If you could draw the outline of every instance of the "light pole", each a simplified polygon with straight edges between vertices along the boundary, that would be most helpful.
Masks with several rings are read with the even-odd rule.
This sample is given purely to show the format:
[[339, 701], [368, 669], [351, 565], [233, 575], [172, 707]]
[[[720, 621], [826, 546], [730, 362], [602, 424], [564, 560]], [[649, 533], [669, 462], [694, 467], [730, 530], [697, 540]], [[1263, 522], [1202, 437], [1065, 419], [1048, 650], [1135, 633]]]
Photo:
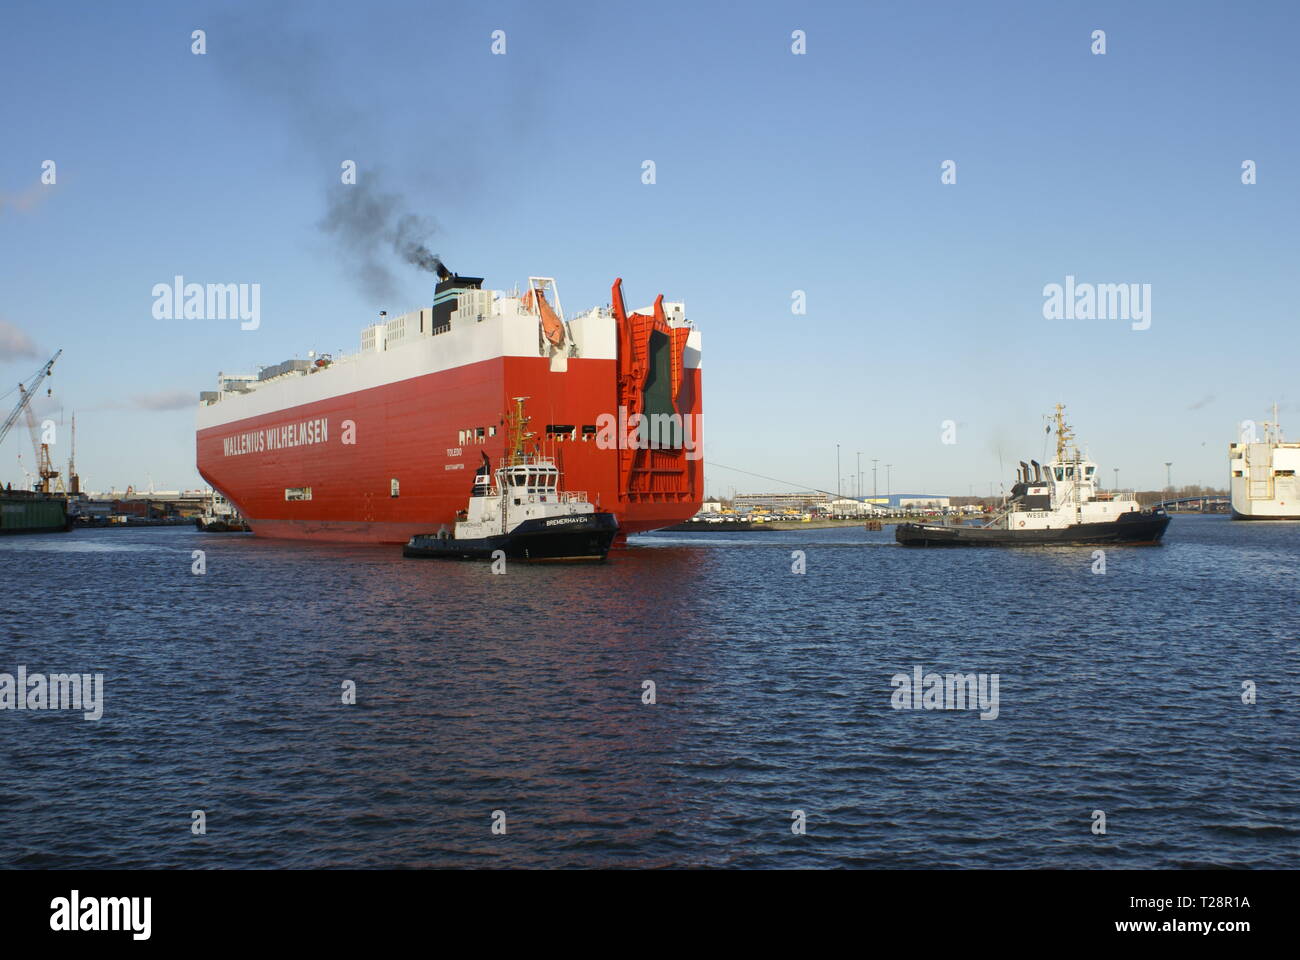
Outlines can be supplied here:
[[1119, 483], [1118, 478], [1119, 472], [1119, 468], [1114, 468], [1114, 478], [1115, 476], [1114, 489], [1117, 494], [1119, 491]]
[[1171, 470], [1172, 462], [1167, 461], [1165, 464], [1167, 471], [1167, 481], [1166, 488], [1167, 492], [1172, 493]]
[[862, 479], [861, 460], [861, 451], [857, 451], [857, 470], [855, 484], [855, 497], [861, 499], [861, 483]]
[[877, 472], [878, 459], [873, 459], [872, 462], [873, 484], [873, 498], [878, 497]]
[[840, 486], [837, 490], [837, 499], [842, 498], [842, 479], [840, 476], [840, 445], [838, 442], [836, 446], [837, 452], [837, 482]]
[[886, 495], [889, 496], [891, 495], [891, 472], [892, 464], [886, 464], [887, 474], [887, 484]]

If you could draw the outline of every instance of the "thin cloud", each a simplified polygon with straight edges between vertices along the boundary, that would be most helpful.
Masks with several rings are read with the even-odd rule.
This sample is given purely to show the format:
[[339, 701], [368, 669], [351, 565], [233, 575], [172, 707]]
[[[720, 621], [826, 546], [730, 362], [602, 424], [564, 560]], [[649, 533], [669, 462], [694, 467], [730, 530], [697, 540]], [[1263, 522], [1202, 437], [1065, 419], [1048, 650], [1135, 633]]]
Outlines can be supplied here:
[[1208, 394], [1199, 401], [1191, 405], [1187, 408], [1189, 411], [1200, 409], [1213, 402], [1216, 398], [1214, 394]]
[[0, 361], [28, 358], [34, 358], [38, 356], [36, 345], [26, 333], [17, 327], [0, 319]]
[[132, 404], [135, 408], [152, 411], [169, 411], [189, 408], [197, 405], [197, 397], [192, 391], [173, 390], [132, 396]]

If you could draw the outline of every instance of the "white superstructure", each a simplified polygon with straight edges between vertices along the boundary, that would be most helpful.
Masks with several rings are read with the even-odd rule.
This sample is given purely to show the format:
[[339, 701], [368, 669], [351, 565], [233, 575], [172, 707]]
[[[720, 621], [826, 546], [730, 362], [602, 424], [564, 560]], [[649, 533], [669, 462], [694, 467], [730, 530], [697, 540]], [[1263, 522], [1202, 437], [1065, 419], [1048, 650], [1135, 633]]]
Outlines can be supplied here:
[[464, 541], [508, 534], [527, 520], [552, 520], [595, 513], [594, 505], [587, 500], [586, 492], [559, 490], [559, 470], [553, 459], [537, 456], [518, 456], [496, 470], [494, 485], [486, 464], [477, 475], [467, 510], [455, 525], [455, 539]]
[[1065, 421], [1063, 407], [1058, 404], [1055, 419], [1057, 457], [1043, 467], [1033, 460], [1031, 465], [1022, 463], [1012, 497], [1004, 509], [988, 525], [1013, 530], [1058, 530], [1083, 524], [1115, 522], [1122, 514], [1141, 511], [1141, 507], [1132, 494], [1101, 490], [1098, 482], [1097, 465], [1084, 457], [1073, 443], [1072, 431]]
[[[261, 369], [257, 374], [219, 374], [217, 390], [202, 392], [196, 422], [201, 430], [500, 357], [547, 357], [552, 373], [567, 373], [570, 358], [616, 360], [618, 348], [616, 322], [610, 307], [596, 307], [567, 318], [563, 313], [554, 278], [530, 276], [527, 290], [502, 291], [479, 288], [477, 278], [455, 278], [442, 285], [454, 287], [436, 294], [434, 305], [390, 317], [386, 313], [360, 331], [360, 350], [349, 354], [309, 354]], [[682, 363], [690, 369], [701, 367], [701, 335], [686, 316], [683, 301], [662, 303], [669, 328], [690, 328]], [[547, 321], [558, 323], [560, 328], [547, 333]], [[634, 312], [651, 314], [652, 306]]]
[[1300, 443], [1284, 441], [1275, 406], [1273, 420], [1264, 422], [1262, 433], [1257, 433], [1253, 422], [1248, 421], [1242, 425], [1242, 439], [1229, 446], [1229, 479], [1232, 514], [1234, 519], [1300, 519], [1300, 487], [1297, 483], [1296, 472], [1300, 464]]

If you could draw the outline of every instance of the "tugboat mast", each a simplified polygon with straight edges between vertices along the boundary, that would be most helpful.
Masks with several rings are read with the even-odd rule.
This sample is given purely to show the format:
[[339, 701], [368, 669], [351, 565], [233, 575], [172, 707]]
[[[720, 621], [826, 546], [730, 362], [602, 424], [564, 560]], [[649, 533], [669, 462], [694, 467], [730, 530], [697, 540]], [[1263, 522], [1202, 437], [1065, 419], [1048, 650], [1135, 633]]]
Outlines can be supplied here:
[[[1056, 458], [1058, 462], [1064, 463], [1066, 459], [1067, 446], [1074, 440], [1073, 430], [1064, 420], [1064, 405], [1057, 402], [1054, 416], [1057, 444], [1057, 453]], [[1077, 449], [1075, 459], [1078, 460]]]
[[507, 428], [508, 432], [507, 447], [507, 464], [513, 464], [522, 462], [525, 442], [535, 435], [531, 432], [526, 430], [526, 425], [530, 422], [531, 418], [525, 415], [524, 404], [528, 397], [514, 397], [515, 409], [507, 413]]

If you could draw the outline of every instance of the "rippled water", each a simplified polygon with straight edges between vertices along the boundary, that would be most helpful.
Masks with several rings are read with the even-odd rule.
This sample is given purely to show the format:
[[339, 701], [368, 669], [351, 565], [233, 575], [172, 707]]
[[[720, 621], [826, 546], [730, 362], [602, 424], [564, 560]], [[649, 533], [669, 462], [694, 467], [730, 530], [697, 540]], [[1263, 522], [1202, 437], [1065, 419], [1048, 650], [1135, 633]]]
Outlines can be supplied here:
[[[177, 529], [110, 530], [0, 539], [0, 671], [103, 672], [105, 715], [96, 723], [68, 713], [0, 711], [0, 865], [37, 867], [598, 866], [1160, 867], [1300, 865], [1299, 524], [1238, 524], [1219, 517], [1176, 517], [1161, 548], [1109, 548], [1101, 576], [1088, 549], [910, 550], [894, 546], [890, 529], [734, 534], [648, 534], [601, 566], [512, 566], [503, 577], [476, 563], [402, 560], [399, 549], [295, 544]], [[999, 713], [891, 709], [892, 675], [924, 671], [999, 674]], [[191, 811], [206, 810], [208, 834], [191, 835]], [[207, 574], [191, 574], [191, 550], [206, 550]], [[791, 833], [792, 810], [806, 812], [807, 835]], [[792, 574], [791, 550], [805, 550], [807, 573]], [[357, 682], [357, 704], [340, 703], [344, 680]], [[1107, 834], [1091, 833], [1093, 810], [1106, 812]], [[644, 680], [656, 683], [657, 704], [642, 704]], [[1257, 684], [1257, 703], [1242, 704], [1244, 680]], [[506, 835], [491, 833], [496, 810], [505, 811]]]

